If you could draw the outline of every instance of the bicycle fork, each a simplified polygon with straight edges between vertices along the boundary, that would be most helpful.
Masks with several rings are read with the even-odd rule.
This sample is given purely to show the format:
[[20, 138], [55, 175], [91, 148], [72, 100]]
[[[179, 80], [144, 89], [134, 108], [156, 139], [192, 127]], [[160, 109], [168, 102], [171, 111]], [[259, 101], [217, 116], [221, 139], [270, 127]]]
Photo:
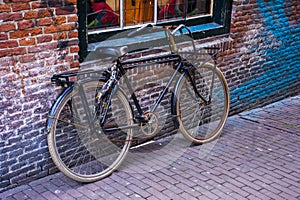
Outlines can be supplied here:
[[[186, 70], [185, 73], [186, 74], [188, 79], [189, 79], [194, 91], [194, 92], [198, 98], [199, 98], [203, 101], [205, 105], [208, 105], [211, 101], [211, 95], [210, 93], [209, 98], [207, 101], [204, 97], [203, 98], [200, 94], [197, 89], [195, 81], [195, 77], [192, 77], [192, 73], [191, 75], [190, 70]], [[213, 87], [213, 83], [212, 81], [212, 85]], [[212, 87], [211, 88], [212, 90]]]

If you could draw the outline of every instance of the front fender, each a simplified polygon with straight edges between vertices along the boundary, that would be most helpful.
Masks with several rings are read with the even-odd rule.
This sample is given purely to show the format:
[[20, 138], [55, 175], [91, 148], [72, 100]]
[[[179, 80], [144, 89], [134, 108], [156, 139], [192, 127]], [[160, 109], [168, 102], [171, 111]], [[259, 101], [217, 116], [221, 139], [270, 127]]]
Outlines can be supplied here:
[[176, 128], [179, 128], [180, 125], [178, 119], [177, 109], [178, 93], [180, 83], [182, 82], [185, 76], [185, 73], [182, 73], [180, 77], [178, 79], [176, 83], [176, 85], [174, 89], [174, 92], [172, 96], [171, 103], [171, 113], [173, 117], [173, 121]]
[[72, 85], [68, 87], [57, 97], [57, 98], [55, 102], [52, 106], [48, 114], [46, 123], [46, 127], [45, 132], [48, 133], [49, 133], [50, 130], [53, 122], [54, 120], [54, 118], [53, 118], [58, 107], [62, 101], [66, 96], [72, 92], [74, 86]]

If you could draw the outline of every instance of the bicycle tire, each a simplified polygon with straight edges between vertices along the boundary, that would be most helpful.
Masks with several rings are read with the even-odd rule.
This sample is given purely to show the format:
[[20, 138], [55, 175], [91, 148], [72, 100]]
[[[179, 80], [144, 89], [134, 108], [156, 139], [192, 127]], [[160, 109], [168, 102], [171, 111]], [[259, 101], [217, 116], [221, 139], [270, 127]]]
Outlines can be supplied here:
[[[103, 86], [104, 82], [92, 80], [80, 83], [88, 100], [89, 111], [94, 120], [95, 128], [94, 133], [87, 123], [87, 114], [84, 114], [79, 90], [79, 87], [75, 86], [65, 97], [61, 102], [56, 111], [53, 117], [53, 122], [48, 137], [48, 143], [49, 151], [53, 161], [61, 172], [73, 180], [80, 182], [91, 182], [99, 180], [111, 174], [114, 170], [118, 168], [126, 156], [130, 146], [132, 136], [131, 129], [122, 130], [107, 134], [104, 130], [100, 128], [99, 117], [99, 113], [95, 108], [95, 93], [99, 88]], [[120, 117], [128, 119], [127, 123], [130, 124], [132, 121], [132, 113], [130, 107], [126, 98], [122, 92], [118, 90], [112, 99], [111, 108], [122, 108], [117, 111], [110, 108], [107, 120], [118, 120]]]
[[203, 102], [199, 97], [197, 98], [191, 83], [188, 77], [184, 76], [179, 80], [177, 90], [177, 100], [176, 104], [177, 114], [177, 118], [179, 122], [179, 126], [182, 133], [187, 139], [194, 143], [199, 144], [208, 142], [213, 140], [220, 134], [222, 129], [226, 122], [229, 111], [229, 104], [230, 100], [228, 86], [226, 81], [222, 73], [218, 68], [214, 68], [214, 65], [210, 64], [204, 64], [203, 66], [193, 67], [190, 71], [196, 84], [197, 89], [201, 96], [209, 100], [210, 92], [210, 87], [212, 82], [214, 70], [215, 70], [213, 89], [211, 97], [211, 102], [206, 105]]

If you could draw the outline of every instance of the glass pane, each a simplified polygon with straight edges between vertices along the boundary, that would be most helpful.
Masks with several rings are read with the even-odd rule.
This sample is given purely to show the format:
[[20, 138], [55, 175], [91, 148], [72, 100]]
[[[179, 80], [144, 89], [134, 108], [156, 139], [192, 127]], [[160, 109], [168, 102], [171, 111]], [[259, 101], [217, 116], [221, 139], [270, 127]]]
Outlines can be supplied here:
[[166, 19], [173, 19], [171, 18], [178, 19], [182, 18], [181, 19], [189, 17], [211, 14], [211, 0], [158, 0], [158, 18], [160, 21], [164, 21]]
[[119, 4], [119, 0], [88, 0], [87, 3], [87, 9], [88, 17], [87, 15], [88, 20], [87, 25], [89, 29], [99, 28], [112, 27], [116, 26], [119, 27], [120, 19], [120, 15], [119, 8], [120, 8]]
[[154, 0], [124, 0], [124, 23], [125, 27], [127, 25], [141, 24], [146, 23], [153, 22], [154, 16]]

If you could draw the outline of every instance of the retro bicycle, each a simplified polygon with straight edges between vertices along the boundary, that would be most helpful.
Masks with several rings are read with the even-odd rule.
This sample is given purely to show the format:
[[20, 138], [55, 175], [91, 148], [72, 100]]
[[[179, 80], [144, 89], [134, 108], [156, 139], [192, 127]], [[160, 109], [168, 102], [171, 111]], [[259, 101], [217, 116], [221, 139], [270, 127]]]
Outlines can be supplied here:
[[[175, 82], [171, 105], [171, 112], [174, 124], [188, 140], [197, 144], [209, 142], [219, 136], [228, 116], [229, 108], [229, 93], [226, 81], [222, 73], [216, 66], [216, 56], [220, 50], [216, 48], [203, 48], [198, 51], [192, 39], [192, 50], [182, 53], [178, 50], [175, 40], [175, 35], [186, 33], [191, 35], [190, 29], [183, 24], [173, 29], [165, 28], [165, 35], [171, 51], [158, 53], [138, 57], [133, 55], [146, 53], [145, 49], [127, 53], [127, 47], [99, 47], [96, 51], [105, 57], [115, 57], [113, 64], [106, 70], [97, 72], [90, 76], [91, 71], [82, 71], [77, 73], [69, 73], [57, 74], [52, 77], [52, 82], [62, 86], [63, 90], [51, 108], [47, 121], [48, 143], [49, 151], [54, 162], [60, 171], [74, 180], [82, 182], [92, 182], [103, 178], [109, 175], [120, 166], [130, 148], [132, 141], [136, 140], [135, 131], [139, 130], [145, 137], [152, 138], [157, 132], [159, 119], [155, 112], [172, 83]], [[143, 110], [126, 72], [141, 66], [151, 64], [165, 64], [172, 66], [174, 70], [166, 85], [148, 111]], [[144, 30], [145, 26], [129, 33], [127, 37], [132, 37]], [[79, 76], [85, 77], [72, 82], [71, 79]]]

